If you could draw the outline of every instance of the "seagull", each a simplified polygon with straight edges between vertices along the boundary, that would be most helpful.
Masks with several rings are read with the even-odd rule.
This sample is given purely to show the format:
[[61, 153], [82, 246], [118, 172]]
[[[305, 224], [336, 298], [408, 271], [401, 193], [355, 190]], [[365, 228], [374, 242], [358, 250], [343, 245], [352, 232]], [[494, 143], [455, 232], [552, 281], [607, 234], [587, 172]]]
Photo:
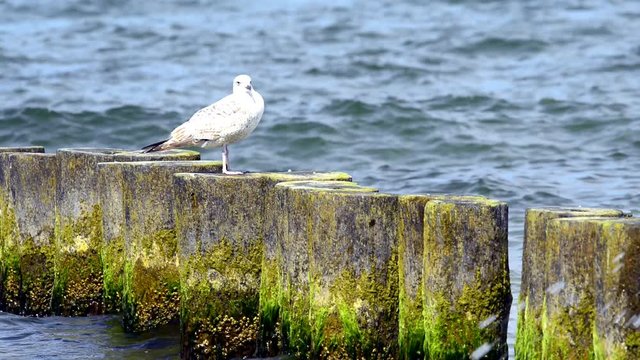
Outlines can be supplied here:
[[242, 140], [251, 134], [260, 121], [264, 111], [264, 101], [261, 95], [253, 88], [250, 76], [242, 74], [235, 77], [233, 81], [233, 93], [210, 105], [199, 110], [188, 120], [173, 130], [168, 139], [142, 147], [143, 153], [167, 150], [176, 148], [193, 147], [211, 148], [222, 147], [222, 159], [223, 165], [222, 170], [224, 174], [238, 175], [243, 173], [229, 170], [229, 156], [228, 145]]

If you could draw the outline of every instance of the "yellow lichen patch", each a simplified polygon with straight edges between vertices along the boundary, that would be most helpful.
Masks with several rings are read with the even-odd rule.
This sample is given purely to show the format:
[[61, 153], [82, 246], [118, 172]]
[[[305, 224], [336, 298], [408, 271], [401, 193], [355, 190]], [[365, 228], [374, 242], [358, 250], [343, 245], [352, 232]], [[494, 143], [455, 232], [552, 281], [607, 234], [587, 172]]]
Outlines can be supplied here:
[[71, 253], [85, 252], [89, 250], [89, 245], [90, 239], [86, 236], [80, 235], [76, 235], [78, 236], [74, 237], [72, 243], [64, 245], [62, 251], [66, 252]]
[[146, 331], [161, 325], [176, 321], [179, 311], [179, 276], [175, 253], [176, 239], [174, 230], [162, 230], [154, 234], [132, 238], [128, 255], [125, 260], [123, 280], [123, 322], [127, 331], [137, 332]]
[[104, 310], [102, 262], [100, 255], [102, 232], [102, 212], [99, 205], [95, 205], [88, 211], [82, 211], [77, 219], [56, 217], [56, 229], [55, 234], [56, 253], [54, 257], [55, 276], [52, 301], [52, 306], [55, 313], [68, 316], [73, 315], [101, 314]]

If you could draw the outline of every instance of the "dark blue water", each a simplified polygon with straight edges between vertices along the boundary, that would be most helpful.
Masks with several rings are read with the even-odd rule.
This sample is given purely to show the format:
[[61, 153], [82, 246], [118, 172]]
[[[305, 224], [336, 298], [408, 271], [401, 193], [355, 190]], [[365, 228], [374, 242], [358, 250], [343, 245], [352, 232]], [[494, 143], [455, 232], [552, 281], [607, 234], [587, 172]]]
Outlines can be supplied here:
[[176, 326], [156, 330], [153, 334], [135, 335], [125, 334], [119, 324], [119, 319], [115, 316], [102, 316], [67, 318], [63, 317], [36, 318], [22, 317], [0, 312], [0, 359], [31, 359], [35, 358], [44, 359], [125, 359], [138, 360], [175, 359], [179, 353], [179, 331]]
[[[264, 118], [251, 138], [230, 147], [232, 164], [244, 170], [340, 170], [350, 172], [358, 182], [390, 192], [480, 194], [510, 203], [510, 261], [514, 298], [519, 294], [524, 208], [541, 205], [610, 206], [637, 213], [640, 209], [640, 2], [618, 0], [458, 1], [337, 1], [329, 5], [306, 1], [237, 2], [233, 1], [28, 1], [0, 0], [0, 145], [44, 145], [49, 149], [77, 146], [137, 148], [160, 139], [199, 108], [230, 93], [232, 76], [248, 72], [267, 103]], [[69, 343], [67, 358], [139, 356], [141, 350], [131, 345], [148, 341], [125, 337], [111, 318], [69, 319], [24, 319], [3, 315], [0, 320], [0, 348], [22, 343], [26, 358], [58, 351], [62, 331], [81, 340]], [[509, 343], [514, 343], [515, 314], [512, 310]], [[164, 344], [166, 353], [176, 355], [176, 342]], [[204, 153], [204, 158], [220, 158], [217, 151]], [[39, 336], [20, 336], [33, 331]], [[113, 345], [126, 340], [129, 345]]]

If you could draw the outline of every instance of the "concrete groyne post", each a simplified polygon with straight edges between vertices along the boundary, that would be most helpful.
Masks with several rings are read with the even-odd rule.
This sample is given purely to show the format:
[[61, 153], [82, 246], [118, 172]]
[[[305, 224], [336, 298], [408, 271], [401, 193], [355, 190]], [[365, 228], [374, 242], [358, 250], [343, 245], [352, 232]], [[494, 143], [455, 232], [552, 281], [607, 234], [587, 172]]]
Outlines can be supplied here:
[[262, 323], [260, 306], [261, 282], [263, 270], [268, 272], [270, 260], [264, 258], [264, 253], [273, 254], [272, 250], [264, 252], [270, 243], [265, 241], [266, 216], [272, 216], [273, 188], [278, 182], [308, 179], [323, 179], [351, 180], [348, 175], [341, 173], [252, 173], [237, 176], [202, 174], [179, 174], [175, 176], [176, 199], [175, 204], [176, 224], [179, 240], [178, 246], [180, 267], [182, 356], [189, 358], [225, 358], [237, 356], [250, 356], [255, 352], [261, 325], [268, 332], [274, 326]]
[[[56, 162], [55, 155], [41, 153], [18, 152], [0, 154], [0, 169], [3, 185], [0, 194], [1, 211], [0, 222], [2, 249], [0, 253], [0, 307], [4, 311], [25, 315], [41, 316], [50, 314], [50, 297], [53, 280], [55, 186], [56, 180]], [[37, 147], [28, 150], [40, 151]]]
[[283, 277], [281, 315], [286, 350], [294, 356], [306, 358], [393, 358], [397, 356], [398, 322], [398, 269], [396, 213], [398, 206], [398, 196], [376, 193], [375, 189], [337, 184], [292, 182], [277, 184], [277, 195], [287, 217], [282, 239]]
[[525, 228], [522, 272], [522, 282], [518, 308], [518, 317], [515, 350], [517, 359], [540, 359], [542, 355], [543, 337], [543, 314], [546, 314], [546, 304], [548, 294], [560, 291], [564, 285], [564, 281], [557, 281], [549, 282], [549, 257], [551, 249], [548, 239], [549, 231], [549, 223], [555, 219], [565, 218], [604, 217], [617, 218], [624, 215], [622, 211], [613, 209], [571, 208], [548, 207], [527, 209], [525, 216]]
[[221, 173], [222, 163], [209, 161], [142, 161], [138, 162], [114, 162], [98, 164], [104, 236], [102, 254], [105, 294], [105, 301], [112, 308], [121, 307], [125, 331], [136, 332], [146, 331], [179, 319], [179, 275], [177, 263], [177, 241], [174, 222], [174, 207], [173, 174], [182, 172], [197, 173]]
[[484, 357], [494, 359], [506, 358], [507, 352], [506, 340], [508, 315], [512, 299], [510, 288], [508, 261], [508, 206], [504, 203], [483, 198], [453, 198], [428, 201], [424, 211], [424, 297], [423, 305], [425, 340], [425, 354], [428, 359], [477, 358]]
[[104, 312], [102, 267], [100, 257], [102, 238], [102, 215], [98, 185], [97, 164], [101, 162], [159, 160], [199, 160], [199, 154], [191, 151], [176, 151], [145, 154], [116, 149], [59, 149], [56, 155], [58, 162], [58, 179], [56, 195], [56, 238], [55, 277], [52, 304], [54, 313], [64, 315], [84, 315]]

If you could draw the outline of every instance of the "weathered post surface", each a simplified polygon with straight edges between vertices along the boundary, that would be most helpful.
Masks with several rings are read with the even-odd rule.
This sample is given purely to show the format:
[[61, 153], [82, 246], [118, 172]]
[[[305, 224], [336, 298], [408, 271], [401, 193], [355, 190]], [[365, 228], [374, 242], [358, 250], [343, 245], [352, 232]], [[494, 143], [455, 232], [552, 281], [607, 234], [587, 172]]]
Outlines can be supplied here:
[[54, 313], [64, 315], [84, 315], [104, 312], [102, 267], [100, 256], [102, 237], [102, 213], [98, 188], [97, 164], [101, 162], [126, 161], [171, 160], [199, 160], [199, 153], [190, 151], [171, 151], [145, 154], [116, 149], [92, 149], [59, 149], [56, 155], [58, 162], [58, 178], [56, 196], [56, 236], [55, 279], [52, 303]]
[[640, 307], [640, 271], [637, 267], [638, 261], [636, 257], [640, 248], [640, 219], [618, 218], [565, 218], [550, 221], [547, 226], [547, 280], [550, 285], [547, 291], [544, 311], [542, 315], [542, 342], [541, 357], [548, 359], [636, 359], [640, 357], [640, 323], [637, 318]]
[[45, 151], [44, 147], [42, 146], [22, 146], [18, 147], [0, 147], [0, 153], [13, 153], [17, 152], [36, 153], [44, 153]]
[[476, 358], [501, 359], [507, 356], [506, 334], [509, 310], [512, 300], [510, 288], [508, 261], [508, 208], [505, 203], [480, 197], [453, 198], [429, 201], [425, 206], [424, 223], [424, 322], [426, 359]]
[[[0, 239], [1, 243], [0, 260], [0, 310], [25, 315], [41, 316], [50, 314], [50, 296], [53, 283], [54, 227], [55, 221], [54, 212], [55, 206], [56, 160], [54, 154], [43, 154], [40, 147], [33, 148], [21, 148], [22, 152], [10, 152], [0, 153], [0, 169], [2, 186], [0, 190]], [[30, 150], [38, 151], [34, 153], [26, 152]]]
[[562, 281], [550, 281], [549, 277], [550, 263], [549, 255], [552, 248], [548, 239], [549, 233], [549, 224], [552, 220], [562, 218], [607, 217], [612, 219], [624, 216], [623, 211], [612, 209], [574, 208], [565, 208], [551, 207], [527, 209], [525, 217], [525, 228], [522, 272], [522, 281], [519, 304], [517, 329], [515, 351], [517, 359], [540, 359], [542, 355], [543, 339], [543, 320], [546, 315], [546, 306], [548, 294], [559, 292], [566, 282]]
[[281, 314], [283, 341], [287, 351], [296, 357], [307, 358], [356, 358], [379, 359], [395, 358], [397, 354], [398, 320], [398, 272], [396, 211], [398, 207], [398, 196], [377, 193], [373, 188], [349, 186], [326, 186], [321, 183], [308, 183], [290, 182], [276, 185], [278, 201], [287, 217], [281, 237], [282, 269], [283, 282], [282, 287]]
[[179, 310], [179, 276], [177, 262], [177, 241], [174, 222], [174, 207], [173, 174], [182, 172], [197, 173], [221, 173], [221, 162], [205, 161], [142, 161], [138, 162], [111, 162], [98, 164], [104, 238], [102, 253], [105, 295], [105, 303], [112, 311], [121, 306], [125, 331], [140, 332], [178, 320]]
[[429, 195], [402, 195], [397, 198], [399, 202], [398, 221], [398, 260], [399, 282], [398, 316], [399, 324], [398, 344], [399, 348], [399, 358], [406, 360], [424, 358], [424, 340], [425, 336], [424, 329], [423, 306], [423, 279], [424, 243], [423, 239], [424, 231], [424, 209], [427, 202], [434, 198]]
[[429, 201], [436, 200], [445, 201], [449, 200], [468, 201], [486, 201], [484, 197], [469, 196], [435, 195], [428, 194], [424, 195], [402, 195], [398, 197], [399, 202], [398, 217], [398, 260], [399, 282], [399, 297], [398, 301], [399, 313], [399, 333], [398, 337], [399, 353], [399, 359], [412, 359], [425, 358], [425, 320], [423, 311], [424, 293], [423, 275], [424, 271], [424, 253], [425, 243], [424, 224], [425, 206]]
[[270, 263], [265, 257], [265, 219], [273, 213], [273, 188], [279, 182], [308, 179], [327, 180], [351, 180], [349, 175], [342, 173], [251, 173], [237, 176], [205, 174], [176, 174], [175, 179], [176, 196], [175, 201], [176, 227], [179, 240], [178, 246], [181, 286], [181, 316], [182, 356], [190, 358], [225, 358], [237, 356], [250, 356], [255, 352], [260, 325], [259, 297], [263, 263]]
[[594, 352], [596, 359], [610, 359], [614, 360], [631, 359], [640, 359], [640, 219], [636, 218], [593, 220], [598, 226], [600, 235], [596, 243], [595, 283], [596, 301], [595, 306], [596, 318], [594, 340], [595, 347]]

